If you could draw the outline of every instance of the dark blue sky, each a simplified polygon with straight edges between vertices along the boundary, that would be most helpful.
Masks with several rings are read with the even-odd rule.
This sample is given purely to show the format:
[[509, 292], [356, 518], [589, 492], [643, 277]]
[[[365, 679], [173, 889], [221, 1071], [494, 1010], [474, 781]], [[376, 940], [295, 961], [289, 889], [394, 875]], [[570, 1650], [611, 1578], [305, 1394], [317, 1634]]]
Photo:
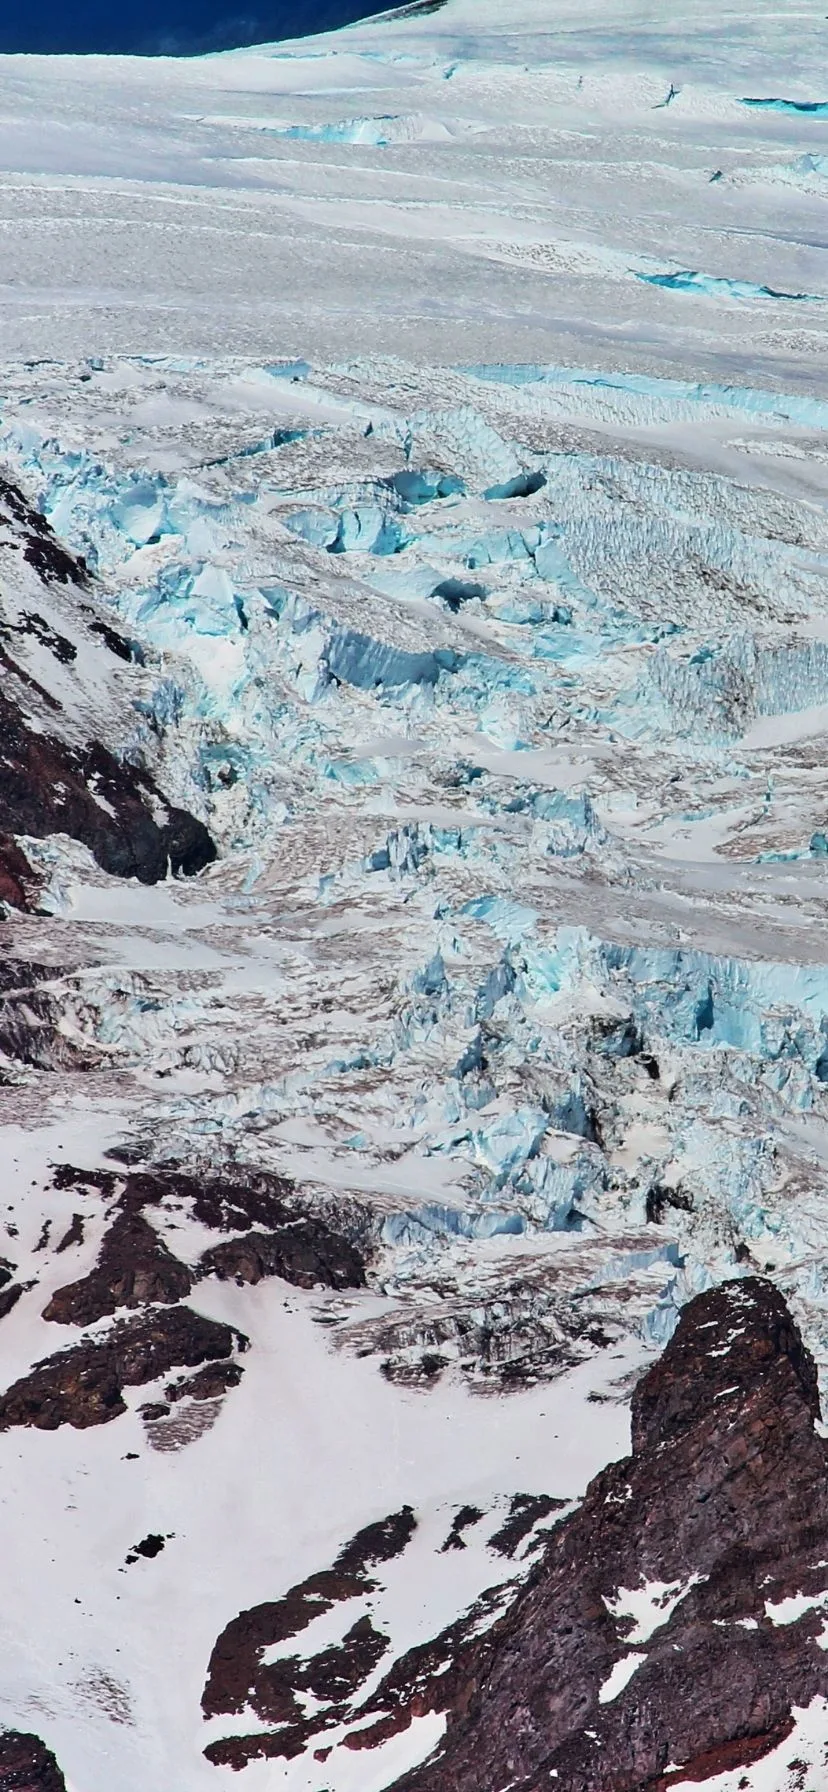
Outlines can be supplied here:
[[163, 53], [184, 54], [227, 48], [322, 30], [345, 24], [383, 9], [383, 0], [287, 0], [37, 0], [31, 7], [14, 0], [0, 0], [0, 52], [56, 53], [60, 52]]

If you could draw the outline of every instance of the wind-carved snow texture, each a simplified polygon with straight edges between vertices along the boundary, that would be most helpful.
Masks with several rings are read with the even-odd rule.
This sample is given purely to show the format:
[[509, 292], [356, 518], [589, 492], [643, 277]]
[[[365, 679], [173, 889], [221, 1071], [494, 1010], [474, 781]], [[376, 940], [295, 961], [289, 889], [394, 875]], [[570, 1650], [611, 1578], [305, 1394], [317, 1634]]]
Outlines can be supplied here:
[[[556, 1524], [626, 1441], [629, 1390], [696, 1292], [762, 1271], [784, 1292], [823, 1373], [828, 1362], [828, 957], [823, 932], [828, 823], [823, 773], [828, 722], [828, 404], [819, 375], [826, 282], [818, 241], [828, 145], [813, 76], [817, 25], [794, 34], [763, 6], [749, 75], [692, 14], [655, 34], [626, 7], [569, 19], [491, 19], [453, 0], [441, 12], [379, 21], [321, 43], [158, 70], [127, 66], [104, 88], [82, 68], [16, 71], [7, 105], [22, 134], [4, 200], [24, 273], [0, 297], [20, 358], [0, 366], [0, 594], [5, 696], [23, 715], [0, 835], [5, 961], [0, 986], [0, 1089], [8, 1186], [0, 1262], [0, 1450], [8, 1556], [21, 1564], [0, 1642], [0, 1722], [42, 1736], [79, 1792], [239, 1785], [299, 1792], [380, 1792], [439, 1744], [434, 1710], [359, 1747], [359, 1729], [414, 1710], [423, 1685], [501, 1618]], [[688, 1573], [606, 1585], [628, 1645], [600, 1697], [609, 1721], [633, 1693], [648, 1632], [695, 1595]], [[400, 1551], [356, 1562], [356, 1539], [411, 1512]], [[83, 164], [68, 182], [48, 161], [66, 103]], [[76, 241], [53, 293], [34, 242]], [[139, 305], [132, 289], [135, 218], [162, 250], [142, 255]], [[20, 766], [40, 766], [37, 804], [22, 808]]]

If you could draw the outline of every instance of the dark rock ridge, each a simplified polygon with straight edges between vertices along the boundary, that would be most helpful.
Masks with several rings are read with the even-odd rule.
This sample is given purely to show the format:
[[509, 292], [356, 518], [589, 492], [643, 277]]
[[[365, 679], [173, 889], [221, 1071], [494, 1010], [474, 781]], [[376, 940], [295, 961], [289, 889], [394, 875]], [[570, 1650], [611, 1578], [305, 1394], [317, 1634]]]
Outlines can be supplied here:
[[[815, 1367], [781, 1295], [763, 1278], [746, 1278], [697, 1297], [684, 1309], [674, 1338], [633, 1394], [631, 1456], [607, 1468], [591, 1483], [581, 1507], [553, 1531], [543, 1559], [504, 1616], [454, 1661], [451, 1671], [425, 1685], [400, 1718], [432, 1708], [448, 1710], [448, 1733], [437, 1755], [396, 1783], [404, 1792], [549, 1792], [663, 1792], [677, 1780], [701, 1778], [760, 1758], [792, 1731], [792, 1710], [828, 1693], [828, 1447], [814, 1428], [819, 1409]], [[633, 1616], [629, 1589], [643, 1599], [647, 1622]], [[781, 1604], [795, 1594], [806, 1596], [794, 1607]]]
[[17, 485], [5, 477], [0, 477], [0, 521], [12, 529], [25, 561], [36, 570], [45, 586], [54, 582], [63, 585], [87, 586], [89, 577], [86, 562], [81, 556], [75, 556], [59, 542], [45, 516], [32, 505]]
[[19, 1283], [15, 1283], [0, 1288], [0, 1319], [6, 1317], [12, 1310], [23, 1293], [23, 1285]]
[[[518, 1494], [511, 1496], [509, 1511], [504, 1522], [489, 1540], [489, 1548], [510, 1559], [514, 1558], [521, 1546], [538, 1523], [565, 1507], [566, 1502], [544, 1494]], [[541, 1543], [543, 1538], [537, 1538], [537, 1544]]]
[[[356, 1204], [316, 1208], [287, 1178], [239, 1167], [212, 1175], [171, 1170], [87, 1170], [66, 1163], [54, 1168], [54, 1188], [68, 1193], [81, 1188], [107, 1202], [112, 1221], [103, 1239], [94, 1269], [54, 1291], [42, 1315], [47, 1321], [87, 1328], [131, 1308], [138, 1309], [133, 1319], [118, 1318], [109, 1330], [40, 1361], [0, 1397], [0, 1430], [22, 1425], [52, 1430], [66, 1423], [81, 1428], [107, 1422], [125, 1411], [124, 1387], [150, 1383], [176, 1369], [199, 1369], [195, 1376], [174, 1380], [141, 1410], [145, 1420], [166, 1418], [174, 1405], [219, 1403], [241, 1380], [242, 1370], [233, 1353], [247, 1346], [243, 1336], [182, 1304], [197, 1281], [211, 1275], [250, 1283], [271, 1274], [301, 1287], [362, 1288], [373, 1240], [370, 1217]], [[228, 1235], [202, 1258], [195, 1271], [170, 1250], [143, 1209], [186, 1231], [187, 1221]], [[9, 1313], [26, 1288], [13, 1280], [13, 1266], [0, 1259], [0, 1319]], [[39, 1248], [61, 1252], [83, 1238], [83, 1218], [77, 1212], [52, 1248], [45, 1229]], [[32, 967], [25, 967], [36, 998], [38, 985]], [[3, 1008], [0, 994], [0, 1041], [2, 1045]]]
[[[117, 1203], [120, 1213], [103, 1244], [97, 1267], [82, 1281], [57, 1291], [44, 1317], [85, 1325], [123, 1305], [137, 1305], [144, 1301], [172, 1302], [189, 1294], [192, 1280], [212, 1276], [250, 1284], [272, 1275], [302, 1287], [322, 1286], [338, 1290], [365, 1287], [368, 1262], [373, 1251], [375, 1223], [368, 1210], [346, 1200], [311, 1203], [288, 1178], [238, 1165], [224, 1172], [194, 1172], [176, 1168], [131, 1171], [120, 1177], [113, 1171], [86, 1171], [64, 1164], [55, 1173], [55, 1184], [64, 1190], [86, 1184]], [[144, 1216], [144, 1209], [158, 1209], [173, 1218], [185, 1214], [209, 1230], [231, 1235], [203, 1253], [194, 1276], [165, 1246]], [[2, 1009], [0, 1005], [0, 1042], [2, 1038]]]
[[120, 1307], [134, 1307], [152, 1303], [172, 1304], [186, 1297], [191, 1290], [192, 1278], [186, 1265], [172, 1255], [149, 1222], [139, 1214], [126, 1212], [120, 1214], [104, 1238], [96, 1268], [86, 1277], [56, 1290], [43, 1313], [44, 1319], [61, 1323], [85, 1326], [112, 1314]]
[[335, 1230], [321, 1217], [302, 1215], [275, 1232], [250, 1231], [238, 1239], [226, 1240], [206, 1252], [200, 1262], [200, 1273], [253, 1284], [268, 1276], [278, 1276], [298, 1286], [311, 1287], [318, 1285], [336, 1289], [354, 1288], [365, 1286], [365, 1262], [357, 1247]]
[[[370, 1570], [401, 1555], [416, 1529], [416, 1518], [410, 1507], [405, 1508], [363, 1529], [342, 1549], [332, 1566], [301, 1581], [280, 1598], [241, 1612], [221, 1633], [212, 1652], [202, 1703], [205, 1717], [243, 1713], [248, 1705], [270, 1729], [226, 1738], [209, 1745], [205, 1753], [214, 1764], [241, 1767], [258, 1756], [292, 1758], [301, 1753], [313, 1735], [346, 1713], [346, 1701], [373, 1670], [388, 1648], [388, 1639], [375, 1629], [367, 1615], [356, 1622], [341, 1641], [305, 1661], [291, 1655], [266, 1665], [263, 1652], [298, 1635], [317, 1617], [338, 1604], [376, 1589]], [[295, 1694], [309, 1691], [328, 1709], [308, 1719]]]
[[[332, 1206], [317, 1208], [286, 1178], [240, 1167], [214, 1174], [169, 1170], [86, 1170], [64, 1163], [54, 1169], [54, 1187], [60, 1191], [93, 1190], [115, 1212], [92, 1271], [54, 1291], [42, 1314], [47, 1321], [82, 1327], [94, 1326], [127, 1308], [140, 1309], [132, 1319], [119, 1318], [108, 1331], [40, 1361], [0, 1397], [0, 1431], [20, 1424], [50, 1430], [67, 1423], [80, 1428], [107, 1422], [125, 1411], [124, 1387], [151, 1383], [175, 1369], [198, 1368], [197, 1375], [173, 1381], [141, 1410], [147, 1420], [168, 1417], [172, 1404], [220, 1402], [241, 1380], [242, 1370], [233, 1353], [247, 1345], [242, 1336], [182, 1305], [197, 1280], [212, 1275], [250, 1283], [270, 1274], [302, 1287], [363, 1287], [373, 1238], [368, 1216], [356, 1203], [341, 1213]], [[186, 1230], [187, 1221], [229, 1235], [204, 1255], [195, 1272], [170, 1250], [143, 1210]], [[8, 1313], [24, 1291], [24, 1284], [12, 1282], [13, 1266], [0, 1259], [0, 1319]], [[76, 1213], [53, 1249], [57, 1254], [83, 1238], [82, 1216]], [[36, 967], [28, 967], [30, 1000], [38, 996]], [[3, 1040], [3, 1006], [0, 994], [0, 1045]]]
[[148, 765], [136, 756], [136, 664], [141, 654], [98, 614], [87, 565], [59, 543], [46, 520], [11, 481], [0, 477], [0, 664], [4, 673], [0, 709], [0, 900], [17, 909], [36, 908], [39, 880], [14, 836], [65, 833], [87, 847], [107, 873], [152, 883], [172, 872], [193, 875], [217, 856], [214, 844], [202, 821], [164, 799]]
[[10, 835], [1, 835], [0, 840], [0, 901], [9, 907], [25, 911], [36, 909], [41, 884], [41, 880], [16, 841]]
[[7, 1730], [0, 1733], [0, 1792], [66, 1792], [66, 1783], [54, 1755], [35, 1734]]
[[204, 1252], [195, 1274], [254, 1283], [271, 1274], [301, 1287], [321, 1286], [340, 1289], [365, 1287], [368, 1265], [376, 1244], [376, 1220], [369, 1210], [351, 1199], [311, 1200], [289, 1178], [240, 1165], [220, 1172], [185, 1171], [179, 1168], [130, 1172], [125, 1179], [120, 1204], [124, 1211], [140, 1212], [144, 1207], [162, 1206], [169, 1211], [187, 1211], [202, 1227], [232, 1235]]
[[147, 1384], [177, 1367], [193, 1367], [218, 1359], [230, 1358], [235, 1350], [247, 1348], [247, 1340], [229, 1326], [212, 1320], [183, 1305], [164, 1310], [153, 1308], [131, 1320], [117, 1322], [102, 1338], [84, 1341], [37, 1363], [29, 1374], [15, 1382], [0, 1399], [0, 1431], [23, 1425], [51, 1431], [66, 1423], [80, 1429], [107, 1422], [126, 1410], [123, 1388]]
[[414, 1646], [397, 1657], [369, 1699], [361, 1703], [352, 1714], [358, 1721], [344, 1739], [345, 1746], [356, 1751], [372, 1749], [407, 1727], [412, 1715], [448, 1703], [460, 1681], [462, 1666], [475, 1638], [490, 1631], [516, 1597], [520, 1582], [517, 1578], [484, 1590], [471, 1606], [435, 1637]]
[[243, 1365], [230, 1359], [210, 1362], [191, 1376], [170, 1384], [164, 1389], [167, 1401], [176, 1402], [185, 1399], [199, 1402], [220, 1399], [229, 1389], [238, 1385], [243, 1375]]
[[[195, 874], [216, 858], [216, 849], [204, 824], [179, 807], [167, 804], [150, 773], [145, 768], [117, 760], [107, 747], [93, 740], [80, 747], [60, 739], [57, 733], [42, 733], [30, 726], [18, 705], [10, 698], [0, 694], [0, 832], [6, 835], [27, 834], [39, 838], [63, 832], [89, 848], [100, 867], [112, 875], [153, 883], [172, 873]], [[26, 885], [21, 872], [20, 889]]]
[[125, 1212], [160, 1206], [171, 1211], [187, 1211], [200, 1225], [218, 1233], [244, 1233], [244, 1238], [229, 1240], [225, 1255], [223, 1243], [210, 1248], [199, 1265], [199, 1275], [255, 1281], [265, 1276], [279, 1276], [302, 1287], [319, 1283], [331, 1288], [364, 1288], [367, 1265], [376, 1245], [376, 1223], [370, 1209], [341, 1196], [337, 1201], [312, 1201], [287, 1177], [241, 1164], [221, 1170], [187, 1170], [178, 1166], [156, 1170], [132, 1170], [125, 1176], [120, 1203]]

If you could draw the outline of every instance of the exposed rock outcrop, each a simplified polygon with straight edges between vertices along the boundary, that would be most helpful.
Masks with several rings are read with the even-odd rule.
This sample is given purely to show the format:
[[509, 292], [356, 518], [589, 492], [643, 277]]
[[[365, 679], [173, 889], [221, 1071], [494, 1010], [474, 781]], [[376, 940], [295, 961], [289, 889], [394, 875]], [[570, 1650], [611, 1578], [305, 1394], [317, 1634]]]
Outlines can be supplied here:
[[134, 1171], [126, 1176], [119, 1203], [125, 1212], [141, 1213], [142, 1209], [163, 1205], [172, 1210], [187, 1209], [199, 1224], [216, 1232], [236, 1234], [209, 1248], [201, 1258], [196, 1274], [253, 1283], [272, 1275], [302, 1287], [356, 1288], [365, 1286], [367, 1265], [375, 1244], [373, 1220], [367, 1211], [351, 1200], [312, 1202], [288, 1178], [241, 1166], [221, 1172], [200, 1173], [176, 1169]]
[[6, 1317], [12, 1310], [23, 1293], [23, 1284], [13, 1283], [11, 1285], [0, 1287], [0, 1319]]
[[9, 907], [25, 911], [36, 908], [41, 881], [18, 844], [10, 835], [2, 835], [0, 839], [0, 901]]
[[6, 1731], [0, 1733], [0, 1792], [66, 1792], [66, 1782], [55, 1757], [38, 1736], [26, 1732]]
[[0, 694], [0, 831], [7, 835], [28, 834], [41, 839], [53, 833], [66, 833], [89, 848], [99, 865], [112, 875], [152, 883], [172, 873], [195, 874], [216, 857], [216, 849], [204, 824], [177, 806], [167, 804], [149, 772], [140, 766], [120, 762], [103, 743], [93, 740], [80, 747], [29, 725], [18, 704]]
[[150, 1303], [172, 1304], [190, 1294], [192, 1278], [187, 1266], [172, 1254], [147, 1220], [137, 1213], [120, 1213], [104, 1238], [96, 1268], [86, 1277], [56, 1290], [43, 1313], [44, 1319], [61, 1323], [85, 1326], [113, 1313], [120, 1307], [135, 1307]]
[[178, 1367], [196, 1367], [205, 1362], [230, 1358], [237, 1348], [245, 1349], [248, 1340], [228, 1326], [211, 1320], [183, 1305], [164, 1310], [152, 1309], [131, 1320], [117, 1322], [103, 1338], [83, 1342], [38, 1363], [28, 1375], [15, 1382], [0, 1399], [0, 1431], [23, 1425], [51, 1431], [66, 1423], [80, 1429], [110, 1421], [124, 1411], [123, 1388], [144, 1385]]
[[[104, 1279], [120, 1291], [131, 1266], [137, 1275], [135, 1297], [101, 1307], [97, 1317], [121, 1304], [181, 1298], [190, 1291], [189, 1271], [172, 1256], [144, 1217], [144, 1209], [161, 1209], [176, 1218], [183, 1213], [210, 1231], [231, 1235], [204, 1252], [194, 1275], [254, 1283], [272, 1274], [302, 1287], [356, 1288], [365, 1286], [368, 1263], [376, 1244], [376, 1224], [368, 1209], [346, 1198], [335, 1201], [311, 1198], [286, 1177], [242, 1166], [202, 1172], [174, 1168], [130, 1170], [119, 1177], [113, 1171], [87, 1171], [64, 1163], [55, 1171], [55, 1186], [65, 1189], [81, 1186], [98, 1189], [107, 1199], [116, 1198], [120, 1214], [104, 1242], [99, 1263], [83, 1286], [95, 1283], [96, 1299], [105, 1299]], [[65, 1290], [59, 1290], [46, 1317], [57, 1319]], [[146, 1292], [145, 1271], [155, 1287], [167, 1292]], [[0, 1002], [0, 1040], [3, 1012]], [[86, 1316], [72, 1322], [88, 1323]]]
[[397, 1783], [403, 1792], [549, 1792], [663, 1792], [678, 1779], [697, 1778], [759, 1758], [789, 1733], [792, 1708], [828, 1694], [828, 1447], [814, 1427], [819, 1410], [815, 1368], [781, 1296], [769, 1282], [750, 1277], [700, 1295], [684, 1309], [675, 1337], [633, 1395], [631, 1457], [610, 1466], [593, 1481], [580, 1508], [553, 1532], [543, 1561], [505, 1616], [439, 1681], [434, 1679], [408, 1711], [448, 1707], [448, 1736], [434, 1759]]
[[228, 1169], [194, 1170], [173, 1166], [156, 1169], [134, 1169], [126, 1176], [121, 1201], [122, 1207], [137, 1210], [164, 1202], [189, 1208], [194, 1219], [210, 1230], [227, 1233], [246, 1231], [255, 1226], [270, 1230], [289, 1224], [298, 1215], [297, 1187], [288, 1177], [239, 1165]]
[[231, 1360], [211, 1361], [193, 1375], [168, 1385], [165, 1390], [166, 1400], [173, 1402], [184, 1400], [203, 1402], [221, 1399], [230, 1389], [238, 1385], [244, 1372], [243, 1365]]
[[60, 1031], [62, 1008], [58, 994], [50, 985], [58, 982], [63, 974], [62, 967], [7, 956], [0, 963], [0, 1054], [13, 1062], [42, 1069], [53, 1069], [66, 1062], [79, 1069], [94, 1061], [93, 1053], [67, 1039]]
[[84, 558], [73, 554], [59, 541], [45, 516], [31, 503], [17, 485], [6, 477], [0, 477], [0, 520], [10, 526], [21, 548], [24, 560], [37, 571], [43, 584], [87, 586], [89, 581], [88, 569]]
[[200, 1262], [201, 1273], [246, 1283], [257, 1283], [265, 1277], [274, 1275], [302, 1287], [324, 1286], [339, 1289], [360, 1287], [365, 1285], [365, 1262], [357, 1248], [323, 1219], [310, 1215], [304, 1215], [274, 1233], [251, 1231], [240, 1238], [222, 1242], [205, 1253]]
[[0, 479], [0, 663], [4, 673], [0, 707], [0, 901], [20, 910], [37, 907], [39, 880], [14, 836], [44, 837], [62, 832], [86, 846], [107, 873], [151, 883], [173, 873], [195, 874], [216, 857], [216, 848], [204, 824], [189, 812], [168, 802], [136, 746], [133, 661], [140, 656], [97, 611], [86, 561], [68, 551], [20, 489], [5, 477]]
[[[214, 1764], [240, 1767], [253, 1758], [270, 1755], [291, 1758], [302, 1751], [313, 1733], [342, 1715], [344, 1703], [387, 1651], [388, 1639], [375, 1629], [367, 1616], [357, 1621], [338, 1645], [327, 1647], [306, 1661], [292, 1655], [265, 1664], [264, 1652], [302, 1633], [319, 1614], [376, 1587], [369, 1570], [403, 1553], [417, 1525], [410, 1506], [363, 1529], [341, 1550], [331, 1568], [316, 1573], [277, 1599], [243, 1611], [224, 1628], [213, 1649], [202, 1701], [205, 1717], [242, 1713], [249, 1705], [268, 1729], [223, 1739], [209, 1745], [205, 1753]], [[310, 1692], [327, 1710], [309, 1720], [296, 1695]]]

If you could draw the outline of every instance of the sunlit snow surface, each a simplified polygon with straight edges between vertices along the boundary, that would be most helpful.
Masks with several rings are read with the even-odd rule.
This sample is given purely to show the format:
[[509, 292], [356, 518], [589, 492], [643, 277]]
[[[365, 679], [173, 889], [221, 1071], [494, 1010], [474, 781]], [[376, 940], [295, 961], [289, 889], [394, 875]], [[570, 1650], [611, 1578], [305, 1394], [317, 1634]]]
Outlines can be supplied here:
[[[17, 1565], [0, 1642], [1, 1715], [53, 1743], [77, 1792], [144, 1792], [148, 1775], [183, 1792], [240, 1782], [204, 1761], [199, 1699], [212, 1641], [239, 1609], [326, 1565], [357, 1527], [410, 1501], [422, 1516], [417, 1548], [386, 1595], [397, 1650], [432, 1635], [506, 1571], [481, 1541], [455, 1559], [438, 1547], [458, 1506], [530, 1490], [569, 1500], [626, 1442], [628, 1376], [669, 1336], [680, 1301], [713, 1279], [759, 1265], [777, 1275], [823, 1365], [828, 1361], [828, 946], [826, 942], [828, 675], [828, 415], [824, 222], [828, 110], [815, 83], [827, 27], [814, 5], [787, 22], [779, 8], [684, 9], [673, 25], [624, 4], [510, 10], [452, 0], [441, 14], [353, 28], [327, 40], [187, 64], [1, 62], [4, 268], [0, 290], [2, 459], [98, 576], [98, 591], [150, 667], [134, 739], [160, 738], [166, 791], [209, 823], [223, 856], [199, 881], [147, 892], [109, 882], [79, 847], [29, 844], [49, 879], [51, 919], [19, 923], [20, 951], [77, 967], [66, 1023], [99, 1054], [99, 1069], [1, 1089], [15, 1258], [25, 1270], [54, 1202], [49, 1163], [92, 1163], [125, 1138], [159, 1158], [255, 1162], [370, 1204], [383, 1239], [376, 1289], [335, 1305], [337, 1346], [294, 1290], [199, 1287], [198, 1305], [251, 1334], [250, 1364], [212, 1431], [175, 1454], [148, 1453], [137, 1411], [101, 1431], [0, 1439], [3, 1530]], [[615, 1341], [548, 1386], [488, 1398], [475, 1314], [554, 1337], [558, 1302], [593, 1301]], [[250, 1787], [371, 1792], [435, 1744], [440, 1726], [395, 1741], [390, 1753], [249, 1767]], [[2, 1324], [4, 1384], [54, 1345], [42, 1279]], [[414, 1361], [431, 1326], [451, 1366], [429, 1394], [385, 1382], [379, 1360]], [[176, 1533], [162, 1556], [121, 1574], [126, 1549], [148, 1529]], [[94, 1227], [71, 1274], [95, 1261]], [[803, 1716], [801, 1755], [823, 1719]]]

